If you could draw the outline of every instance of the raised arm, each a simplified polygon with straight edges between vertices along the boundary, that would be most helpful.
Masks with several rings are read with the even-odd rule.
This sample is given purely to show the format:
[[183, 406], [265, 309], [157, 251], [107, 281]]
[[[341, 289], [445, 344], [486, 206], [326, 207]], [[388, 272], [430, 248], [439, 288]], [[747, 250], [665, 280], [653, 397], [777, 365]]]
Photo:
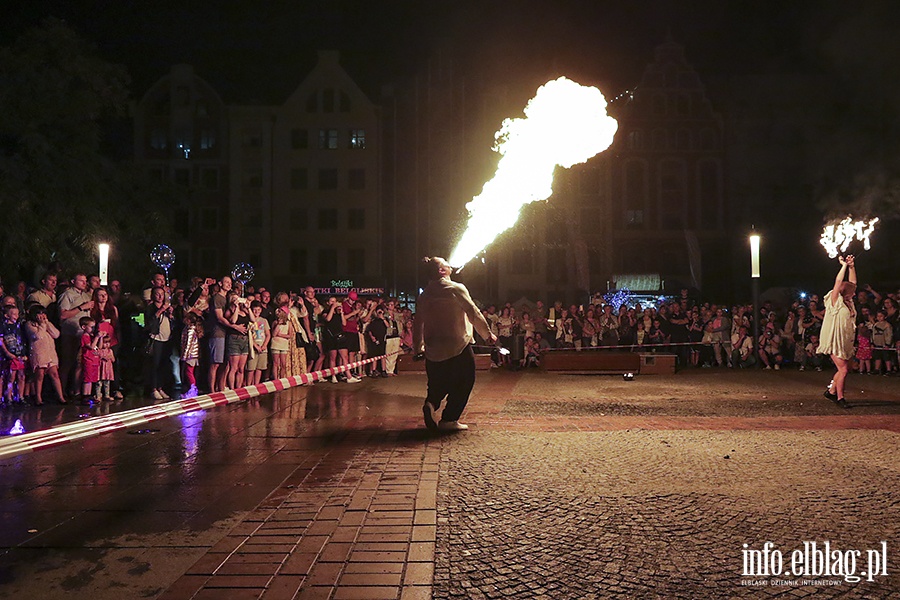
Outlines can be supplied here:
[[[834, 305], [841, 296], [840, 290], [844, 280], [848, 267], [848, 260], [841, 256], [838, 257], [841, 267], [836, 277], [833, 289], [829, 292], [829, 296], [828, 300], [829, 304]], [[855, 268], [853, 272], [855, 277]], [[852, 257], [848, 257], [848, 259], [852, 259]]]

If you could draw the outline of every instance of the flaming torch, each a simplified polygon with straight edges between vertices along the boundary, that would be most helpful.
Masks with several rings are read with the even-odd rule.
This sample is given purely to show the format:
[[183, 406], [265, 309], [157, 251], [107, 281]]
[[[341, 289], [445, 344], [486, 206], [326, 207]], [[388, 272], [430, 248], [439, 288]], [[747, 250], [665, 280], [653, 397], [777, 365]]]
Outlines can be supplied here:
[[506, 119], [495, 136], [494, 150], [502, 155], [493, 178], [485, 184], [480, 194], [467, 204], [469, 215], [467, 227], [449, 259], [451, 265], [460, 268], [482, 251], [501, 233], [515, 225], [523, 205], [540, 200], [546, 200], [552, 193], [553, 172], [557, 165], [567, 168], [586, 161], [611, 146], [618, 123], [606, 113], [607, 101], [598, 89], [581, 85], [563, 77], [542, 85], [524, 109], [525, 118]]
[[846, 217], [838, 223], [829, 224], [824, 229], [819, 243], [825, 248], [830, 258], [835, 258], [840, 253], [844, 253], [854, 239], [863, 242], [864, 250], [870, 250], [869, 236], [874, 230], [875, 223], [879, 222], [879, 218], [873, 218], [867, 221], [853, 221], [851, 217]]

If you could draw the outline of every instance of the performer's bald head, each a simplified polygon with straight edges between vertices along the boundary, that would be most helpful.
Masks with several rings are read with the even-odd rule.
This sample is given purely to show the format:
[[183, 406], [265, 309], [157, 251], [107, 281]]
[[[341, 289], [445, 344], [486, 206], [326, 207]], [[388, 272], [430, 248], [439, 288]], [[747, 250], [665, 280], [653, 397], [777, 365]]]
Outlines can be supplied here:
[[440, 279], [444, 277], [448, 277], [452, 274], [453, 269], [447, 260], [441, 257], [425, 257], [423, 261], [430, 280]]

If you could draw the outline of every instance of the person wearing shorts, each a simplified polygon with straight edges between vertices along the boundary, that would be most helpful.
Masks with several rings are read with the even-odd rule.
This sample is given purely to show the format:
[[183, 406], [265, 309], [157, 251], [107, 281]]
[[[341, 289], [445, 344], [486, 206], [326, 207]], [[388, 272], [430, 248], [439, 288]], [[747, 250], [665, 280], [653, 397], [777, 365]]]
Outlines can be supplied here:
[[245, 381], [246, 385], [258, 385], [261, 381], [263, 373], [268, 369], [268, 347], [270, 339], [270, 328], [267, 320], [262, 317], [263, 307], [261, 302], [253, 301], [250, 306], [252, 316], [248, 325], [249, 333], [249, 357], [247, 361]]

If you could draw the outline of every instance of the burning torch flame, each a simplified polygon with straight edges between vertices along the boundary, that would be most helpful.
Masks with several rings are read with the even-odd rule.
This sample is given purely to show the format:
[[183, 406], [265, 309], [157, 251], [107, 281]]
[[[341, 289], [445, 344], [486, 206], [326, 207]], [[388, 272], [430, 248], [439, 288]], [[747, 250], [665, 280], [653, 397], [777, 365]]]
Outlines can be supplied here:
[[524, 110], [525, 118], [506, 119], [497, 133], [494, 149], [502, 155], [494, 177], [484, 185], [482, 192], [466, 205], [470, 215], [467, 228], [448, 260], [452, 266], [461, 267], [478, 254], [500, 234], [515, 224], [524, 205], [539, 200], [546, 200], [552, 193], [553, 172], [557, 164], [565, 168], [584, 162], [611, 146], [618, 123], [606, 113], [607, 101], [598, 89], [580, 85], [562, 76], [541, 86]]
[[846, 217], [840, 223], [828, 225], [824, 228], [820, 241], [821, 245], [825, 248], [830, 258], [835, 258], [840, 253], [844, 253], [854, 239], [862, 241], [866, 251], [870, 249], [869, 235], [874, 231], [875, 224], [880, 220], [876, 217], [868, 221], [852, 221], [852, 217]]

